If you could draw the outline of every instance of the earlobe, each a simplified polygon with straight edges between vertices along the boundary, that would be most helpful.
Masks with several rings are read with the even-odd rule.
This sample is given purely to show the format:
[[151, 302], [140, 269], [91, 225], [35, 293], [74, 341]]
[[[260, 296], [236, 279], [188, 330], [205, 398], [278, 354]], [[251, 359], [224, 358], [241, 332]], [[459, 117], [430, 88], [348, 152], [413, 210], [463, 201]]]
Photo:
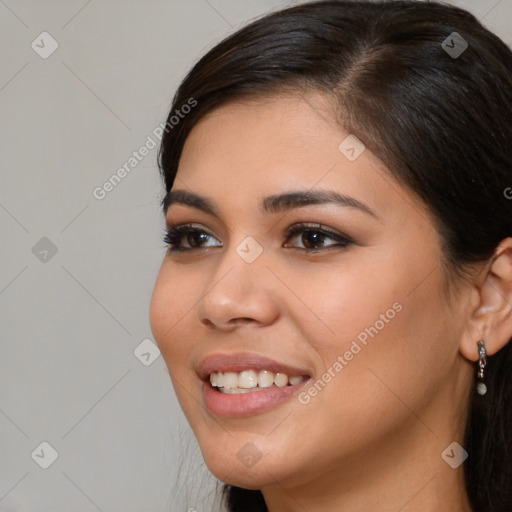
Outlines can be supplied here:
[[460, 344], [460, 351], [466, 358], [472, 361], [478, 361], [478, 350], [477, 343], [482, 339], [484, 340], [488, 355], [493, 355], [506, 345], [512, 337], [512, 236], [503, 240], [496, 249], [490, 264], [485, 269], [473, 291], [476, 306], [468, 319], [467, 330]]

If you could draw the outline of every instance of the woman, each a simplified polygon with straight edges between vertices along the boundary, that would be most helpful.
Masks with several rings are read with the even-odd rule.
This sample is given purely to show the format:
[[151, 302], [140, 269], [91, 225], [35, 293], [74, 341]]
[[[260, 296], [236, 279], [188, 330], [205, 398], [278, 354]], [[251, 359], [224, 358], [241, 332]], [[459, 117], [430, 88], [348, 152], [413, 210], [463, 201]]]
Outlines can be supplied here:
[[465, 10], [435, 2], [376, 2], [339, 0], [300, 4], [257, 20], [219, 43], [194, 66], [177, 91], [162, 140], [160, 162], [167, 192], [163, 202], [169, 249], [157, 278], [150, 311], [152, 330], [169, 370], [178, 399], [198, 441], [207, 467], [225, 486], [227, 508], [231, 511], [333, 511], [510, 512], [512, 508], [511, 434], [512, 240], [512, 133], [512, 52]]

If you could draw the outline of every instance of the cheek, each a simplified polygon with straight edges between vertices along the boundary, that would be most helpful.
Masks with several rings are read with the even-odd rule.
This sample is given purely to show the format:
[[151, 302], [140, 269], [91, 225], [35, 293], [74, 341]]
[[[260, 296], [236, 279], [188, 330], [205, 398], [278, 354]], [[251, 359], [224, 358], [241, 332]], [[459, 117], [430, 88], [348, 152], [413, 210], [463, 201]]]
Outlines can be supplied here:
[[189, 278], [185, 278], [178, 272], [171, 272], [169, 266], [164, 262], [157, 277], [150, 304], [150, 324], [156, 342], [170, 371], [171, 367], [182, 368], [182, 359], [190, 346], [190, 341], [186, 339], [191, 335], [186, 328], [188, 316], [194, 314], [194, 306], [200, 298], [198, 287], [193, 285]]
[[[441, 379], [449, 374], [451, 355], [456, 349], [456, 338], [442, 292], [442, 283], [439, 270], [434, 273], [418, 287], [414, 288], [413, 276], [420, 276], [422, 272], [411, 272], [404, 268], [400, 274], [389, 270], [380, 277], [354, 273], [344, 279], [342, 285], [331, 285], [327, 292], [332, 300], [322, 310], [324, 320], [334, 332], [330, 343], [312, 333], [311, 339], [325, 366], [317, 392], [311, 389], [316, 396], [311, 398], [311, 404], [320, 418], [328, 411], [328, 422], [334, 430], [338, 427], [349, 431], [363, 443], [363, 437], [383, 435], [386, 430], [390, 431], [411, 414], [411, 410], [419, 411], [427, 406]], [[372, 432], [368, 425], [375, 425]]]
[[[362, 348], [376, 337], [382, 338], [400, 314], [406, 292], [408, 279], [394, 269], [383, 256], [381, 262], [375, 257], [370, 261], [364, 261], [356, 252], [348, 254], [337, 264], [319, 266], [315, 269], [290, 269], [285, 277], [286, 282], [294, 283], [293, 291], [303, 304], [294, 301], [293, 297], [285, 298], [287, 312], [292, 318], [292, 322], [301, 326], [305, 337], [314, 350], [320, 354], [326, 368], [333, 364], [337, 357], [349, 350], [353, 341], [357, 339]], [[306, 279], [297, 277], [308, 274], [312, 277]]]
[[297, 287], [296, 292], [313, 303], [316, 322], [307, 324], [297, 316], [294, 320], [302, 323], [304, 334], [322, 362], [319, 386], [310, 387], [311, 396], [303, 395], [305, 401], [310, 400], [310, 407], [319, 416], [335, 414], [335, 425], [339, 422], [357, 434], [355, 423], [360, 423], [361, 432], [369, 432], [364, 423], [383, 417], [396, 422], [401, 415], [410, 413], [403, 403], [420, 408], [426, 405], [440, 380], [448, 375], [456, 346], [457, 333], [453, 330], [453, 320], [443, 295], [443, 282], [440, 269], [418, 258], [404, 259], [397, 256], [398, 266], [384, 261], [367, 265], [352, 261], [347, 265], [350, 271], [338, 270], [339, 279], [331, 279], [337, 271], [332, 269], [324, 276], [307, 286]]
[[[200, 382], [190, 369], [190, 354], [195, 345], [190, 328], [190, 316], [195, 314], [195, 306], [200, 299], [199, 286], [193, 286], [190, 277], [184, 277], [184, 274], [173, 270], [164, 262], [157, 277], [150, 304], [150, 323], [154, 338], [161, 353], [170, 375], [172, 384], [181, 408], [189, 421], [194, 418], [195, 410], [200, 391]], [[191, 421], [192, 426], [198, 421]], [[197, 394], [194, 399], [190, 397]]]

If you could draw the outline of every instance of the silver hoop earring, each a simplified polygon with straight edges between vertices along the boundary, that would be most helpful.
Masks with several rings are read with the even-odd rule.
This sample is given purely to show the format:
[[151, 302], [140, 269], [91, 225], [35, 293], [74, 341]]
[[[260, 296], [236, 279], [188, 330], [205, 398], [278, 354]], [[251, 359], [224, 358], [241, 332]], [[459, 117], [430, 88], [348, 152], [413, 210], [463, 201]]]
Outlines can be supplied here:
[[478, 373], [477, 371], [478, 382], [476, 388], [479, 395], [485, 395], [487, 392], [487, 385], [483, 382], [484, 376], [484, 369], [487, 363], [486, 350], [484, 340], [480, 340], [477, 344], [479, 357], [478, 364]]

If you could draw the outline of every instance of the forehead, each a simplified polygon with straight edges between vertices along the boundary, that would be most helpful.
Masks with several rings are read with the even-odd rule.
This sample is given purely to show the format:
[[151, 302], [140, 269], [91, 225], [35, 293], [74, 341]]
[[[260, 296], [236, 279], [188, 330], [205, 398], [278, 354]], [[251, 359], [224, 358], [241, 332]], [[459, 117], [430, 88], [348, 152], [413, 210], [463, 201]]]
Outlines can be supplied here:
[[[327, 134], [336, 138], [343, 136], [332, 114], [333, 110], [329, 100], [319, 93], [312, 93], [307, 96], [303, 94], [282, 93], [277, 95], [249, 98], [228, 103], [213, 110], [200, 120], [190, 133], [186, 141], [182, 157], [187, 157], [188, 146], [193, 145], [195, 156], [209, 156], [214, 153], [217, 159], [237, 159], [237, 161], [254, 161], [256, 156], [259, 163], [271, 159], [275, 161], [280, 156], [292, 160], [306, 154], [318, 157], [327, 150], [330, 144], [325, 138]], [[335, 155], [331, 146], [331, 156]]]
[[356, 158], [350, 161], [340, 148], [351, 135], [343, 129], [334, 117], [335, 110], [331, 100], [321, 93], [299, 94], [283, 94], [235, 101], [217, 108], [201, 119], [191, 131], [184, 146], [174, 188], [190, 188], [194, 192], [223, 200], [227, 198], [234, 204], [239, 202], [241, 208], [253, 197], [259, 198], [294, 189], [329, 188], [343, 194], [359, 197], [377, 211], [385, 212], [393, 209], [424, 208], [417, 199], [394, 179], [381, 161], [366, 148]]

